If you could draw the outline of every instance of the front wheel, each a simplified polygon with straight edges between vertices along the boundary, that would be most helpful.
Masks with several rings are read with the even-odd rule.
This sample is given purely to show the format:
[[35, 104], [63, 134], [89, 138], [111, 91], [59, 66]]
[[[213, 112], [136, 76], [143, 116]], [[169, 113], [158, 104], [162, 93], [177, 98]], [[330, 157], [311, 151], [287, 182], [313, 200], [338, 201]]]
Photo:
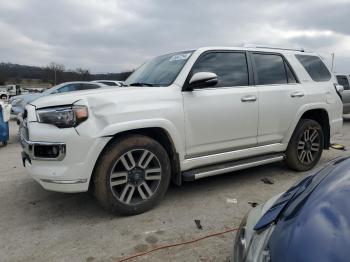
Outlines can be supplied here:
[[324, 136], [322, 128], [319, 123], [313, 120], [309, 119], [302, 119], [299, 123], [294, 132], [287, 148], [286, 154], [286, 158], [285, 162], [289, 168], [299, 171], [306, 171], [312, 169], [318, 162], [322, 154], [324, 146]]
[[170, 161], [166, 151], [158, 142], [148, 137], [140, 135], [132, 135], [114, 141], [107, 147], [100, 159], [96, 167], [94, 177], [94, 188], [95, 195], [99, 202], [108, 210], [114, 213], [125, 215], [133, 215], [145, 212], [154, 207], [164, 196], [169, 186], [171, 174]]

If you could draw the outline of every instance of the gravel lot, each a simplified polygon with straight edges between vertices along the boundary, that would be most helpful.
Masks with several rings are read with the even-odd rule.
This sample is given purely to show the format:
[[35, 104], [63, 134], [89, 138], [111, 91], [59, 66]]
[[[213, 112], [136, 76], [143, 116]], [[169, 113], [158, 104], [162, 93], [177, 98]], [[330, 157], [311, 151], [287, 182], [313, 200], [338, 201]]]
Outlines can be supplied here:
[[[278, 163], [187, 183], [181, 187], [171, 186], [165, 198], [159, 206], [147, 213], [132, 217], [123, 217], [113, 216], [100, 208], [94, 198], [87, 193], [75, 194], [64, 194], [45, 191], [27, 174], [21, 163], [20, 154], [21, 149], [16, 136], [17, 126], [15, 122], [10, 121], [11, 137], [7, 147], [0, 147], [0, 261], [117, 261], [124, 257], [162, 245], [185, 241], [219, 231], [238, 226], [241, 219], [251, 207], [248, 202], [262, 203], [274, 195], [287, 189], [296, 181], [302, 177], [303, 173], [292, 172], [286, 169], [282, 163]], [[229, 233], [222, 235], [191, 244], [155, 252], [131, 261], [226, 261], [231, 251], [234, 234]], [[333, 138], [332, 142], [340, 143], [350, 148], [350, 117], [345, 117], [343, 133]], [[323, 153], [321, 164], [337, 156], [349, 154], [349, 152], [332, 149]], [[202, 230], [197, 229], [194, 219], [201, 219]], [[264, 178], [270, 178], [275, 184], [265, 184], [260, 180]]]

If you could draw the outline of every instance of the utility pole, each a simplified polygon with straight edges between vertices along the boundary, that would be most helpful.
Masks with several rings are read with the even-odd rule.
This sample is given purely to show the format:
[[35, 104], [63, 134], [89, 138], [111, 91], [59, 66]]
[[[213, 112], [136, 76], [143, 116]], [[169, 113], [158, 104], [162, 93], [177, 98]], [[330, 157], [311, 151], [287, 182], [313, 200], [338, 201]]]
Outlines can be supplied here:
[[334, 74], [334, 65], [335, 53], [331, 53], [331, 70]]
[[57, 69], [55, 65], [54, 67], [54, 73], [55, 85], [57, 85], [57, 73], [56, 75]]

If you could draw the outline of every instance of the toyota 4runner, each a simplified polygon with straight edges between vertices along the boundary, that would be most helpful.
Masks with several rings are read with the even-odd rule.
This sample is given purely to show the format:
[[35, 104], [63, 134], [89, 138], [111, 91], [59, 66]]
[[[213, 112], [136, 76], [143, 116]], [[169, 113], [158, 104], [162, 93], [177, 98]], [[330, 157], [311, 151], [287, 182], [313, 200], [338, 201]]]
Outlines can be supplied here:
[[342, 128], [342, 102], [340, 96], [342, 88], [317, 54], [300, 50], [271, 48], [259, 46], [239, 47], [212, 47], [163, 55], [150, 60], [137, 69], [126, 81], [123, 87], [115, 89], [80, 91], [43, 97], [26, 106], [20, 130], [23, 149], [22, 156], [24, 165], [35, 180], [48, 190], [63, 192], [82, 192], [91, 190], [102, 205], [110, 211], [126, 215], [141, 213], [151, 209], [163, 198], [171, 181], [178, 185], [183, 182], [283, 160], [289, 168], [299, 171], [310, 170], [319, 160], [323, 150], [329, 148], [331, 136]]

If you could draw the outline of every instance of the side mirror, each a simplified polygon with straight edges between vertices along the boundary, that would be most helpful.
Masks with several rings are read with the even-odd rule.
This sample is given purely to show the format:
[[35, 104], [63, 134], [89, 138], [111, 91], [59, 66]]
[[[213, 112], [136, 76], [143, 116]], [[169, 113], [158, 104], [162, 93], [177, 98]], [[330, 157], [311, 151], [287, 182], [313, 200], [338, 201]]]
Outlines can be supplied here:
[[217, 84], [218, 82], [218, 77], [215, 73], [209, 72], [197, 72], [199, 73], [195, 73], [191, 78], [189, 82], [189, 89], [192, 90], [195, 88], [200, 88], [213, 86]]
[[335, 85], [336, 90], [339, 94], [340, 93], [344, 92], [344, 87], [342, 85], [336, 84]]

